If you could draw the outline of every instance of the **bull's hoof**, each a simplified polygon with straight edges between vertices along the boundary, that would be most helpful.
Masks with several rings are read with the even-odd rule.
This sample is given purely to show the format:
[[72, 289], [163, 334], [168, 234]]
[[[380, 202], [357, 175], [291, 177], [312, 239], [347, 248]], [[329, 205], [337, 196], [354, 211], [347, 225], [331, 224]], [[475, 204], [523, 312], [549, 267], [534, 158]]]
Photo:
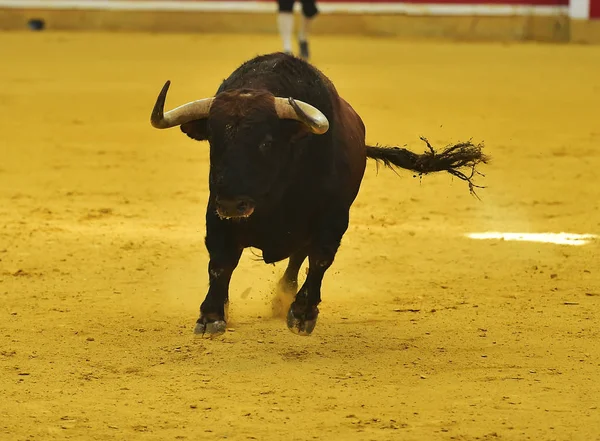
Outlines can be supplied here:
[[208, 321], [207, 319], [200, 317], [196, 323], [194, 330], [194, 334], [203, 336], [214, 337], [222, 335], [226, 332], [226, 323], [224, 320]]
[[290, 307], [287, 317], [287, 325], [291, 332], [298, 335], [307, 336], [311, 334], [316, 326], [317, 320], [318, 310], [314, 313], [314, 317], [310, 318], [306, 317], [306, 314], [298, 315], [294, 314], [293, 307]]

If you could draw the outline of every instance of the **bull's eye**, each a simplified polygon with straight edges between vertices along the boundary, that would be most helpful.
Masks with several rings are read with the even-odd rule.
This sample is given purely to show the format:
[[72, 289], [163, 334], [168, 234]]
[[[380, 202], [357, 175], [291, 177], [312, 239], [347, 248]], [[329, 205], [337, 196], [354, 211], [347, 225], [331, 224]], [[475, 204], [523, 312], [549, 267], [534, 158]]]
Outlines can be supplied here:
[[272, 137], [268, 134], [263, 141], [259, 144], [259, 149], [262, 154], [268, 154], [271, 148], [272, 144]]

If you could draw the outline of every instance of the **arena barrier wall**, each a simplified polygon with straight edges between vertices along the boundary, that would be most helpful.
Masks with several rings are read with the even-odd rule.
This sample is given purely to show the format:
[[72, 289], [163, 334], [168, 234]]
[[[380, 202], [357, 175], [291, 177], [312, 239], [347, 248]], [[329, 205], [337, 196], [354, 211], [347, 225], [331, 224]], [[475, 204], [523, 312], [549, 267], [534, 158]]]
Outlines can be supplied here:
[[[358, 1], [320, 0], [318, 4], [321, 14], [314, 26], [314, 32], [321, 34], [354, 34], [422, 38], [446, 38], [466, 40], [537, 41], [600, 43], [600, 0], [488, 0], [485, 4], [478, 0], [414, 0], [396, 1], [392, 0]], [[246, 1], [159, 0], [0, 0], [0, 30], [14, 30], [25, 29], [32, 18], [43, 20], [48, 30], [98, 30], [159, 32], [276, 33], [275, 20], [276, 2], [270, 0]]]
[[600, 0], [570, 0], [569, 6], [570, 26], [570, 41], [577, 43], [593, 43], [600, 44]]

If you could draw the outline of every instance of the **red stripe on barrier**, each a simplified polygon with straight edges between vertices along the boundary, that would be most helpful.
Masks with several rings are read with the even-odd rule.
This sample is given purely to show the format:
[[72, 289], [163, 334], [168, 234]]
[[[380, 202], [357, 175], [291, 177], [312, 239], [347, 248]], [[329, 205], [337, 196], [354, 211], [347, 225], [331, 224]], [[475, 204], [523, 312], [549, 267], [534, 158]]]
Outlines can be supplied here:
[[448, 4], [475, 4], [498, 5], [568, 5], [570, 0], [406, 0], [402, 1], [392, 0], [376, 0], [372, 1], [366, 0], [320, 0], [316, 3], [347, 3], [380, 4], [399, 3]]
[[[496, 5], [520, 5], [543, 6], [566, 6], [569, 4], [569, 0], [406, 0], [402, 1], [394, 0], [317, 0], [317, 4], [322, 3], [351, 3], [374, 4], [390, 4], [397, 3], [420, 4], [464, 4], [471, 5], [475, 4]], [[275, 0], [259, 0], [265, 2], [270, 2]], [[600, 1], [600, 0], [591, 0], [594, 1]]]
[[600, 19], [600, 0], [590, 0], [590, 18], [593, 19]]

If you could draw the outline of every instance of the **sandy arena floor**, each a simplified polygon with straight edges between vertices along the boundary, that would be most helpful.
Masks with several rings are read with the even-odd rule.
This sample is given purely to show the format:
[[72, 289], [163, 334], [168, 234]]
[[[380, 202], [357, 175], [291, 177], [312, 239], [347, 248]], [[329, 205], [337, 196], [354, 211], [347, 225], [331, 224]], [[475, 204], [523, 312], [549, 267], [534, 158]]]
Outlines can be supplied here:
[[470, 196], [466, 184], [445, 174], [418, 179], [369, 166], [343, 245], [324, 283], [320, 322], [308, 339], [291, 334], [282, 321], [270, 317], [270, 298], [284, 264], [265, 266], [248, 250], [232, 281], [231, 331], [220, 340], [195, 339], [191, 331], [207, 286], [207, 255], [203, 245], [208, 161], [207, 144], [193, 142], [176, 130], [156, 131], [149, 124], [150, 109], [165, 79], [173, 80], [167, 107], [214, 93], [220, 81], [247, 57], [279, 49], [277, 37], [0, 33], [0, 397], [0, 440], [217, 440], [600, 440], [600, 289], [599, 240], [580, 247], [505, 241], [477, 241], [464, 237], [465, 233], [487, 231], [600, 233], [600, 47], [406, 42], [381, 39], [316, 38], [313, 59], [367, 122], [369, 141], [424, 149], [418, 137], [425, 134], [437, 147], [468, 138], [485, 143], [494, 163], [484, 167], [482, 202]]

